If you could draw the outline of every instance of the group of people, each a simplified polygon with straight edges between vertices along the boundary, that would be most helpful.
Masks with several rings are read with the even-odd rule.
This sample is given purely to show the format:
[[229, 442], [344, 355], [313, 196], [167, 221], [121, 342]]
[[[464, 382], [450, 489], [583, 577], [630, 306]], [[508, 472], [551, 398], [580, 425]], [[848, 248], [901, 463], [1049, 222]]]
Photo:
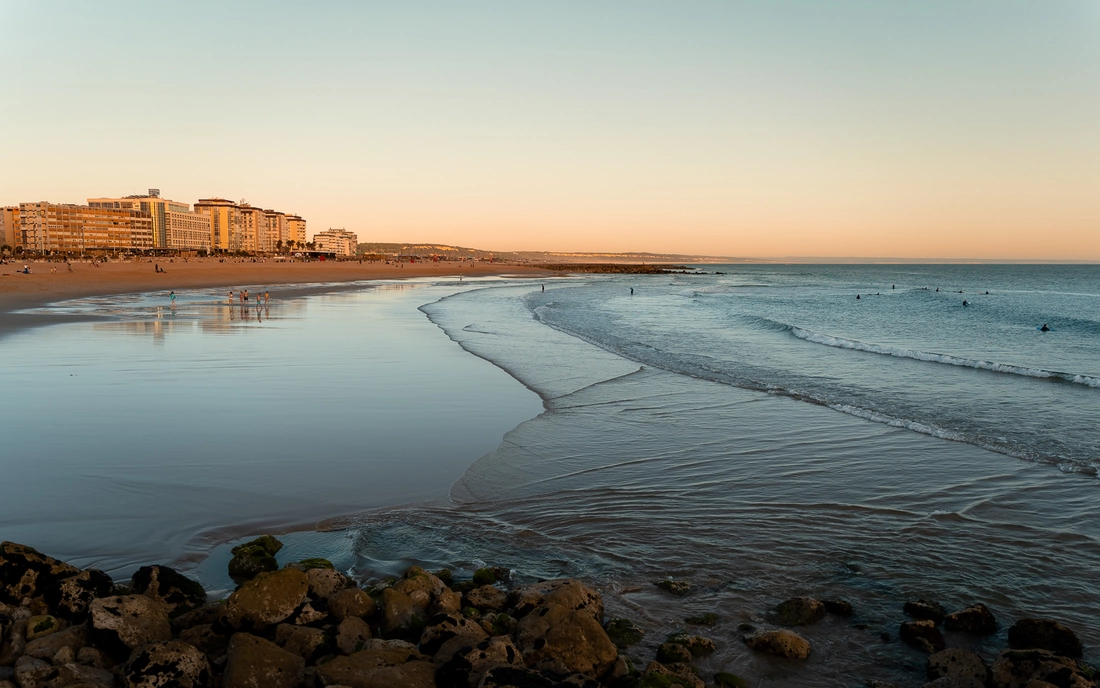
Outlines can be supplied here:
[[[238, 298], [241, 304], [246, 304], [249, 300], [248, 289], [239, 291]], [[269, 303], [270, 299], [270, 291], [265, 291], [262, 295], [257, 297], [257, 303], [262, 301], [265, 305]], [[233, 291], [231, 289], [228, 293], [228, 300], [231, 304], [234, 300]]]

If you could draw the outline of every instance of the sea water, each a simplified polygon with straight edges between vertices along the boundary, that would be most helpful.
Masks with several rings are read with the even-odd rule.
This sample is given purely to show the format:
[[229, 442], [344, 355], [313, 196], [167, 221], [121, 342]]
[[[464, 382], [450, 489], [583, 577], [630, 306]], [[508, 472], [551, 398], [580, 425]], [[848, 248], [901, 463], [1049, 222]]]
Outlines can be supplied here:
[[[510, 567], [518, 580], [579, 575], [603, 590], [611, 613], [631, 617], [648, 632], [627, 654], [644, 663], [689, 614], [717, 612], [718, 625], [700, 630], [720, 646], [700, 667], [751, 676], [756, 685], [853, 685], [875, 678], [920, 686], [925, 656], [896, 641], [903, 601], [923, 596], [955, 609], [982, 601], [1001, 619], [1001, 631], [991, 638], [948, 637], [991, 658], [1005, 643], [1005, 628], [1022, 615], [1052, 617], [1076, 629], [1093, 660], [1100, 637], [1100, 554], [1097, 481], [1100, 405], [1100, 270], [1095, 266], [820, 266], [730, 265], [659, 276], [610, 276], [425, 286], [383, 310], [366, 295], [310, 296], [274, 324], [193, 318], [183, 331], [199, 335], [137, 395], [148, 403], [126, 405], [135, 427], [156, 414], [157, 389], [200, 384], [215, 401], [241, 386], [238, 364], [256, 374], [285, 366], [308, 401], [310, 419], [333, 416], [308, 444], [310, 463], [271, 460], [277, 478], [253, 488], [262, 498], [210, 521], [246, 520], [238, 535], [278, 523], [270, 497], [308, 471], [293, 492], [320, 512], [318, 490], [347, 483], [318, 532], [287, 536], [282, 559], [327, 555], [341, 568], [369, 578], [395, 575], [411, 563], [469, 571], [485, 563]], [[411, 465], [408, 455], [378, 471], [392, 440], [370, 453], [347, 439], [371, 402], [364, 368], [384, 377], [395, 415], [417, 419], [416, 443], [441, 434], [434, 420], [492, 445], [481, 452], [473, 442], [447, 454], [446, 471], [425, 462], [423, 491], [395, 492], [385, 509], [386, 476]], [[740, 642], [742, 624], [767, 628], [769, 608], [798, 593], [852, 602], [857, 614], [800, 629], [815, 649], [804, 665], [758, 656]], [[437, 357], [438, 366], [411, 389], [438, 390], [435, 416], [403, 401], [393, 370]], [[247, 446], [262, 415], [277, 427], [301, 407], [269, 404], [238, 434], [215, 425], [217, 444], [194, 434], [182, 447]], [[154, 319], [140, 302], [135, 311], [101, 327], [144, 332], [139, 338], [93, 329], [102, 353], [127, 341], [156, 341]], [[192, 570], [211, 587], [223, 586], [227, 544]], [[371, 323], [391, 318], [405, 324], [386, 347], [369, 346]], [[241, 351], [265, 353], [258, 369], [224, 354], [225, 329]], [[669, 576], [692, 583], [692, 594], [674, 599], [651, 584]], [[152, 372], [135, 347], [112, 374]], [[288, 328], [302, 344], [291, 362], [277, 343]], [[61, 360], [84, 340], [58, 337], [49, 354]], [[408, 505], [444, 483], [450, 500]], [[44, 519], [69, 509], [60, 500], [29, 512]], [[137, 454], [150, 440], [110, 445], [121, 455]], [[103, 438], [90, 423], [78, 437], [93, 448]], [[59, 393], [44, 391], [34, 407], [45, 414]], [[254, 476], [265, 468], [264, 455], [245, 453]], [[38, 334], [26, 333], [22, 347], [43, 346]], [[487, 400], [470, 409], [461, 390]], [[240, 459], [224, 451], [216, 461], [231, 466]], [[258, 505], [265, 518], [248, 521], [245, 513]], [[329, 365], [304, 356], [330, 351]], [[96, 529], [86, 524], [76, 530], [92, 540]], [[54, 441], [78, 443], [67, 429]], [[126, 531], [122, 513], [109, 527]], [[189, 355], [202, 363], [179, 370]]]

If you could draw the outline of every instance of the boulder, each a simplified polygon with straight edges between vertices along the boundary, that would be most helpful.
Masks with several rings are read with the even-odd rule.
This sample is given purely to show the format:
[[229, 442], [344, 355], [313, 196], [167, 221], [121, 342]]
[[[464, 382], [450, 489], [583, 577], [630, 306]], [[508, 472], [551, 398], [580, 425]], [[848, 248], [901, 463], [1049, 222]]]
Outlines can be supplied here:
[[170, 640], [151, 643], [136, 649], [119, 673], [123, 688], [209, 688], [211, 681], [211, 669], [207, 658], [201, 651], [187, 643], [179, 640]]
[[852, 616], [854, 612], [853, 606], [848, 602], [844, 600], [822, 600], [827, 613], [844, 618], [848, 618]]
[[[599, 678], [610, 670], [618, 655], [618, 650], [593, 614], [595, 610], [594, 604], [578, 604], [579, 608], [573, 608], [553, 603], [546, 603], [519, 619], [516, 632], [516, 640], [528, 667], [546, 671], [562, 676], [578, 673]], [[599, 606], [602, 612], [602, 601]]]
[[466, 597], [467, 603], [477, 608], [483, 612], [498, 612], [504, 609], [508, 600], [508, 595], [503, 591], [491, 585], [484, 585], [467, 592]]
[[274, 556], [282, 547], [282, 543], [272, 536], [264, 535], [249, 542], [234, 547], [231, 551], [233, 557], [228, 565], [229, 575], [235, 580], [241, 581], [250, 579], [263, 572], [272, 572], [278, 570], [278, 564]]
[[656, 657], [656, 661], [664, 664], [692, 662], [693, 657], [690, 650], [686, 646], [679, 644], [666, 642], [660, 645], [657, 650]]
[[342, 685], [355, 688], [435, 688], [434, 669], [429, 657], [418, 652], [411, 644], [401, 641], [386, 641], [371, 639], [364, 650], [348, 656], [341, 656], [317, 666], [317, 674], [326, 686]]
[[991, 685], [995, 688], [1027, 688], [1032, 681], [1045, 681], [1064, 688], [1091, 688], [1095, 686], [1074, 659], [1058, 655], [1048, 650], [1030, 649], [1028, 650], [1008, 650], [1001, 652], [991, 668]]
[[666, 579], [664, 580], [654, 581], [653, 584], [662, 590], [676, 596], [682, 597], [687, 595], [692, 591], [692, 586], [690, 582], [679, 580]]
[[997, 622], [993, 614], [982, 604], [977, 604], [971, 607], [947, 615], [944, 620], [945, 629], [981, 635], [989, 635], [997, 632]]
[[429, 596], [423, 591], [413, 591], [413, 595], [419, 594], [417, 600], [411, 595], [401, 592], [393, 587], [383, 589], [378, 605], [381, 617], [380, 621], [382, 630], [388, 637], [413, 639], [418, 638], [426, 624], [428, 616], [427, 611]]
[[220, 601], [214, 603], [208, 604], [171, 619], [172, 630], [177, 633], [188, 628], [198, 625], [212, 624], [218, 622], [224, 614], [224, 602]]
[[942, 634], [932, 620], [916, 620], [903, 622], [900, 627], [900, 638], [909, 645], [930, 654], [942, 651], [945, 647], [945, 642]]
[[477, 688], [487, 671], [494, 666], [505, 665], [523, 667], [524, 663], [520, 653], [508, 636], [499, 636], [485, 639], [474, 645], [467, 646], [456, 651], [448, 661], [438, 668], [435, 674], [436, 685], [440, 688]]
[[97, 646], [119, 659], [123, 659], [134, 649], [152, 642], [170, 640], [172, 636], [167, 611], [162, 603], [142, 595], [126, 595], [95, 599], [90, 606], [92, 634]]
[[223, 630], [213, 624], [201, 624], [184, 630], [179, 633], [178, 639], [197, 648], [209, 657], [220, 657], [226, 655], [231, 637], [219, 631]]
[[792, 626], [801, 626], [810, 625], [823, 619], [826, 614], [826, 609], [823, 603], [815, 599], [807, 597], [797, 597], [786, 600], [774, 608], [776, 622], [783, 625]]
[[376, 603], [367, 593], [357, 587], [351, 587], [338, 591], [328, 599], [328, 609], [333, 618], [338, 622], [350, 616], [365, 618], [371, 617], [376, 612]]
[[60, 622], [54, 617], [50, 615], [31, 616], [28, 620], [24, 634], [28, 642], [50, 635], [59, 631], [62, 627]]
[[296, 625], [314, 625], [326, 620], [329, 616], [328, 612], [315, 608], [311, 602], [307, 600], [297, 609], [287, 621]]
[[247, 633], [235, 633], [230, 640], [222, 682], [223, 688], [297, 688], [302, 678], [305, 666], [303, 658], [296, 654], [288, 652], [271, 642]]
[[473, 645], [488, 637], [487, 632], [476, 622], [467, 618], [451, 614], [432, 616], [420, 637], [420, 648], [422, 652], [434, 656], [446, 642], [454, 638], [466, 638], [465, 644]]
[[362, 650], [371, 638], [370, 628], [364, 620], [358, 617], [348, 617], [339, 624], [336, 632], [335, 643], [340, 652], [349, 655]]
[[558, 682], [551, 679], [539, 672], [522, 667], [506, 665], [490, 668], [485, 674], [478, 688], [557, 688]]
[[66, 563], [40, 553], [30, 547], [3, 540], [0, 544], [0, 602], [19, 604], [26, 597], [35, 597], [45, 592], [48, 588], [64, 579], [79, 574], [79, 569]]
[[87, 616], [89, 606], [94, 599], [111, 595], [114, 583], [108, 575], [98, 569], [86, 569], [75, 575], [47, 585], [43, 593], [44, 600], [56, 616], [76, 621], [83, 621]]
[[314, 599], [327, 600], [339, 591], [355, 586], [354, 581], [344, 574], [328, 568], [309, 568], [306, 572], [309, 583], [309, 596]]
[[448, 588], [441, 593], [433, 600], [429, 610], [432, 615], [445, 614], [457, 614], [461, 613], [462, 605], [462, 594]]
[[164, 603], [170, 616], [177, 616], [206, 605], [207, 593], [201, 584], [166, 566], [146, 566], [138, 569], [131, 578], [130, 588], [132, 593], [141, 594]]
[[415, 593], [420, 592], [424, 593], [430, 598], [435, 597], [442, 593], [447, 587], [441, 579], [418, 566], [414, 566], [407, 570], [402, 579], [394, 583], [392, 587], [397, 591], [417, 599], [421, 599]]
[[291, 617], [305, 601], [308, 590], [308, 578], [304, 572], [289, 568], [258, 575], [245, 583], [226, 600], [221, 621], [231, 628], [245, 631], [266, 629]]
[[335, 568], [331, 561], [327, 559], [318, 557], [302, 559], [294, 565], [298, 566], [302, 570], [307, 571], [320, 569], [335, 570]]
[[922, 599], [907, 601], [903, 608], [904, 613], [913, 618], [919, 620], [931, 620], [937, 624], [942, 623], [946, 615], [946, 610], [939, 603]]
[[115, 666], [115, 662], [105, 653], [97, 648], [88, 646], [81, 648], [77, 651], [76, 658], [77, 663], [88, 666], [104, 669], [110, 669]]
[[275, 636], [276, 642], [285, 650], [303, 658], [307, 664], [311, 664], [318, 658], [331, 652], [333, 648], [330, 639], [323, 630], [317, 628], [298, 626], [290, 624], [281, 624], [276, 627]]
[[76, 652], [89, 644], [89, 628], [83, 624], [26, 642], [23, 652], [33, 657], [44, 660], [50, 660], [63, 648], [67, 647]]
[[[959, 678], [943, 677], [932, 681], [925, 683], [922, 688], [986, 688], [986, 683], [970, 678]], [[1033, 685], [1028, 688], [1035, 688]]]
[[988, 680], [990, 671], [988, 666], [977, 654], [961, 648], [953, 647], [935, 653], [930, 656], [926, 667], [927, 678], [932, 681], [939, 679], [948, 679], [962, 681], [974, 681], [984, 686]]
[[22, 656], [15, 662], [13, 675], [16, 683], [21, 688], [47, 688], [48, 684], [58, 676], [58, 670], [47, 662], [30, 656]]
[[609, 637], [618, 648], [624, 649], [640, 641], [644, 636], [644, 630], [628, 619], [620, 618], [613, 618], [606, 623], [605, 629]]
[[806, 659], [811, 651], [810, 643], [798, 634], [788, 630], [781, 629], [770, 631], [762, 631], [754, 633], [745, 637], [744, 641], [751, 649], [783, 657], [799, 659]]
[[670, 688], [678, 684], [684, 688], [705, 688], [705, 683], [694, 671], [689, 664], [681, 664], [665, 665], [658, 662], [650, 662], [643, 673], [641, 680], [638, 684], [638, 688]]
[[700, 657], [711, 654], [715, 651], [716, 645], [714, 641], [703, 636], [686, 634], [679, 631], [668, 636], [665, 642], [677, 644], [684, 646], [688, 649], [693, 657]]
[[1008, 635], [1009, 647], [1013, 649], [1041, 649], [1048, 650], [1060, 655], [1080, 658], [1083, 653], [1083, 647], [1081, 642], [1073, 631], [1056, 621], [1045, 619], [1036, 619], [1027, 618], [1018, 620], [1009, 630]]
[[70, 662], [58, 666], [58, 675], [51, 683], [51, 688], [55, 686], [62, 686], [70, 688], [114, 688], [116, 684], [114, 674], [108, 670]]
[[586, 614], [601, 624], [604, 616], [604, 604], [600, 594], [574, 579], [559, 579], [520, 587], [513, 591], [510, 597], [515, 617], [521, 618], [537, 608], [548, 604], [552, 604]]

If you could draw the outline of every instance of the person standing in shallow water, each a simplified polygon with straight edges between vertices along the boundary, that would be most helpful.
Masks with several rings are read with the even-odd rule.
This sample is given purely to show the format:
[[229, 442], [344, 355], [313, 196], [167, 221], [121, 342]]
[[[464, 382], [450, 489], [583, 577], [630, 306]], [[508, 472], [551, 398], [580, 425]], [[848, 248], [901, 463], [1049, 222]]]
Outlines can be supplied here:
[[630, 294], [633, 295], [634, 293], [634, 289], [632, 286], [630, 289]]

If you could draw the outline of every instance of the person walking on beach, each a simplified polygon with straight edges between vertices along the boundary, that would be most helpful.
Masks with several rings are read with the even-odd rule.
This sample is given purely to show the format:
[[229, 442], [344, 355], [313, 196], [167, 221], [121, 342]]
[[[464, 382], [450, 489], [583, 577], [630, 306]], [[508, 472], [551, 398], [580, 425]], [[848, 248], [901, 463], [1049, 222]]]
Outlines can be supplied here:
[[265, 306], [270, 300], [270, 295], [269, 291], [265, 291], [264, 298]]
[[228, 301], [231, 305], [233, 302], [233, 292], [229, 290], [228, 295]]
[[173, 290], [170, 293], [170, 299], [173, 305], [176, 299], [176, 296]]

